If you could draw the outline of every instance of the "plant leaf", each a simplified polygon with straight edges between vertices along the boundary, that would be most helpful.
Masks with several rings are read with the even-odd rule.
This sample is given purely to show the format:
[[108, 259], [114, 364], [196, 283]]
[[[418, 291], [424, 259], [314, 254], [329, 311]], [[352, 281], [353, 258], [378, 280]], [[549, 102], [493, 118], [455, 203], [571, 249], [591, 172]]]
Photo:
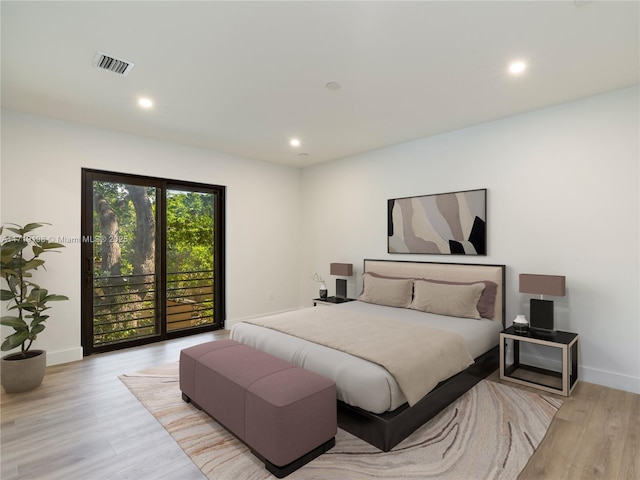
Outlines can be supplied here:
[[40, 302], [48, 295], [48, 291], [46, 289], [42, 289], [38, 287], [37, 288], [33, 288], [31, 292], [28, 296], [26, 300], [29, 302]]
[[14, 299], [14, 295], [13, 294], [10, 290], [9, 290], [4, 289], [0, 290], [0, 300], [5, 301]]
[[35, 338], [35, 334], [36, 335], [40, 333], [46, 328], [45, 325], [41, 324], [38, 324], [31, 329], [31, 337]]
[[13, 275], [12, 275], [8, 277], [8, 283], [9, 287], [12, 292], [16, 292], [16, 288], [20, 282], [18, 277]]
[[30, 335], [28, 331], [19, 331], [7, 337], [1, 348], [3, 351], [10, 350], [19, 346], [28, 339]]
[[42, 301], [46, 302], [51, 301], [61, 301], [68, 300], [70, 299], [66, 296], [62, 295], [53, 295], [53, 294], [48, 296]]
[[48, 241], [40, 244], [40, 246], [44, 249], [50, 249], [61, 248], [65, 248], [65, 245], [64, 245], [60, 243], [52, 242], [48, 242]]
[[4, 264], [12, 260], [13, 256], [23, 249], [28, 245], [26, 242], [18, 240], [11, 240], [2, 244], [0, 248], [0, 256]]
[[0, 318], [0, 324], [18, 329], [24, 329], [28, 328], [27, 323], [17, 317], [11, 316], [4, 316]]
[[29, 312], [33, 312], [36, 311], [36, 306], [35, 306], [31, 303], [24, 302], [19, 304], [10, 307], [9, 310], [21, 309]]
[[31, 231], [41, 227], [44, 225], [51, 225], [48, 223], [29, 223], [22, 228], [22, 233], [27, 233]]
[[30, 327], [34, 328], [33, 327], [43, 322], [50, 317], [47, 315], [42, 315], [35, 319], [30, 323]]
[[23, 270], [29, 270], [36, 269], [41, 266], [44, 265], [45, 261], [37, 258], [34, 258], [26, 263], [23, 267]]
[[8, 338], [2, 344], [0, 348], [0, 350], [5, 351], [11, 350], [13, 347], [12, 348], [11, 343]]

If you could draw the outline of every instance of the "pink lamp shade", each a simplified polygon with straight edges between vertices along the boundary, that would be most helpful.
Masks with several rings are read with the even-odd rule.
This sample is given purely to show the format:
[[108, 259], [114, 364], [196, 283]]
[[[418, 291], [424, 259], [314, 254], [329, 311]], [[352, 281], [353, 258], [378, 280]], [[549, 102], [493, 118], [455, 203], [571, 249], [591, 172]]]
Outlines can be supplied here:
[[353, 275], [353, 265], [345, 263], [330, 263], [330, 275], [343, 276], [348, 277]]
[[566, 291], [566, 280], [565, 276], [528, 274], [519, 274], [519, 292], [533, 294], [565, 297]]

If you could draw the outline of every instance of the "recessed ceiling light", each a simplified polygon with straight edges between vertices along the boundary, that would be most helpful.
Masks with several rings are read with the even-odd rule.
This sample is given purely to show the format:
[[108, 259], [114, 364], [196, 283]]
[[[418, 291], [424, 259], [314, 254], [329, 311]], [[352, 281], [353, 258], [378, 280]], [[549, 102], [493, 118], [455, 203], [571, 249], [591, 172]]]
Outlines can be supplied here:
[[336, 91], [340, 89], [341, 89], [341, 84], [337, 82], [329, 82], [326, 84], [326, 88], [331, 91]]
[[310, 155], [307, 153], [302, 152], [297, 154], [298, 156], [298, 157], [302, 158], [306, 158]]
[[138, 100], [138, 105], [143, 108], [148, 109], [149, 109], [153, 107], [153, 102], [150, 98], [144, 97], [140, 97]]
[[519, 74], [525, 71], [526, 69], [526, 65], [524, 62], [520, 61], [515, 61], [517, 62], [513, 62], [509, 65], [509, 69], [510, 73], [515, 74]]
[[301, 145], [300, 139], [294, 138], [290, 140], [290, 145], [294, 147], [297, 147]]

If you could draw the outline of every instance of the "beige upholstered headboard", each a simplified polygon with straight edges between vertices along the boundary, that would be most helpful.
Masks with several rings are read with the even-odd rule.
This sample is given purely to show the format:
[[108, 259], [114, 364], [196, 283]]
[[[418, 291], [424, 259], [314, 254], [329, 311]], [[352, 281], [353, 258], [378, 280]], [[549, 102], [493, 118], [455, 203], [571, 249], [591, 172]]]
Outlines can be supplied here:
[[409, 278], [423, 278], [450, 281], [467, 282], [486, 280], [492, 281], [498, 284], [495, 306], [495, 320], [505, 325], [505, 265], [466, 264], [454, 263], [421, 262], [365, 259], [363, 273], [367, 272], [390, 276]]

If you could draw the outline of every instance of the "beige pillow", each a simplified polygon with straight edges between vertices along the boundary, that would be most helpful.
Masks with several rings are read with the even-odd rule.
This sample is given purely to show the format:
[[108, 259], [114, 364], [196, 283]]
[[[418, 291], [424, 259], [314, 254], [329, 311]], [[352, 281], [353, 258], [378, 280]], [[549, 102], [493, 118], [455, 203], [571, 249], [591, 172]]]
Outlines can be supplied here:
[[470, 285], [478, 283], [483, 283], [485, 286], [477, 305], [478, 311], [481, 317], [487, 319], [493, 319], [495, 316], [495, 303], [498, 285], [494, 282], [486, 280], [474, 282], [458, 282], [430, 279], [420, 279], [429, 282], [453, 285]]
[[410, 306], [412, 298], [413, 284], [413, 279], [392, 279], [375, 277], [366, 272], [363, 276], [363, 292], [358, 298], [359, 300], [370, 303], [395, 307], [406, 308]]
[[480, 315], [477, 305], [485, 287], [484, 283], [477, 283], [469, 285], [455, 285], [434, 283], [422, 280], [415, 280], [414, 287], [414, 298], [409, 308], [426, 312], [456, 317], [480, 319]]

